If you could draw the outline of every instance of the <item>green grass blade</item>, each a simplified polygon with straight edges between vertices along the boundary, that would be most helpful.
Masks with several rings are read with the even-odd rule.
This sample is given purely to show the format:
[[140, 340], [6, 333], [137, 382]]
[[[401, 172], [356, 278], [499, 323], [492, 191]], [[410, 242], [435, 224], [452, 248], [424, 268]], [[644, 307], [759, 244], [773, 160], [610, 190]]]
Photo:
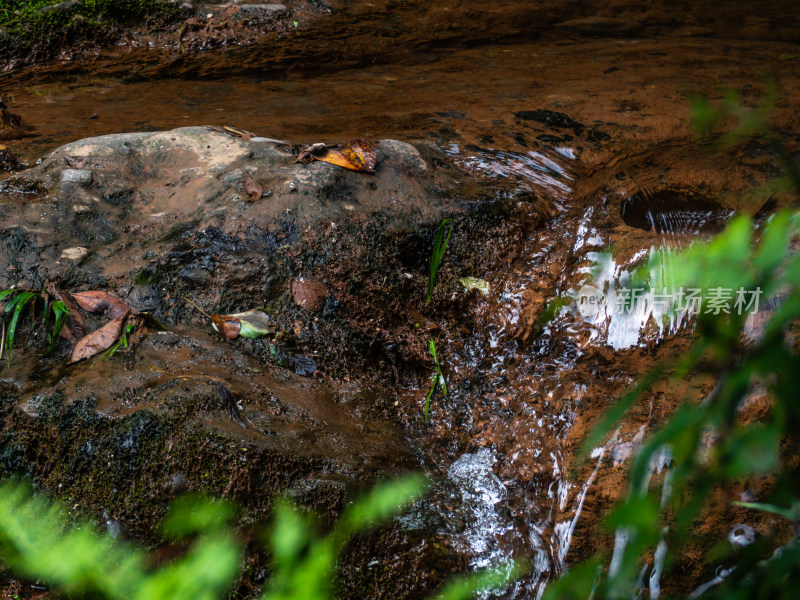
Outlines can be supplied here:
[[22, 310], [29, 301], [38, 295], [34, 292], [23, 292], [13, 299], [6, 308], [7, 313], [13, 308], [13, 313], [6, 336], [6, 343], [8, 350], [8, 358], [11, 359], [14, 338]]
[[[69, 315], [69, 309], [62, 301], [55, 301], [49, 306], [54, 315], [53, 327], [50, 333], [50, 342], [48, 348], [41, 356], [46, 356], [53, 350], [58, 340], [58, 336], [66, 321]], [[47, 312], [47, 307], [45, 309]]]
[[6, 304], [5, 311], [3, 312], [7, 313], [11, 312], [22, 298], [24, 294], [20, 293], [22, 294], [17, 295]]
[[424, 410], [424, 419], [427, 424], [429, 411], [430, 401], [435, 391], [439, 375], [438, 376], [438, 372], [434, 374], [432, 382], [431, 387], [427, 395]]
[[128, 350], [128, 336], [135, 330], [135, 324], [129, 323], [125, 328], [117, 342], [102, 354], [102, 359], [105, 360], [112, 358], [121, 346]]
[[[426, 300], [429, 304], [431, 302], [437, 274], [448, 243], [452, 232], [452, 219], [445, 219], [440, 224], [436, 236], [432, 252], [429, 271], [429, 280]], [[445, 238], [444, 231], [449, 223], [449, 229]]]

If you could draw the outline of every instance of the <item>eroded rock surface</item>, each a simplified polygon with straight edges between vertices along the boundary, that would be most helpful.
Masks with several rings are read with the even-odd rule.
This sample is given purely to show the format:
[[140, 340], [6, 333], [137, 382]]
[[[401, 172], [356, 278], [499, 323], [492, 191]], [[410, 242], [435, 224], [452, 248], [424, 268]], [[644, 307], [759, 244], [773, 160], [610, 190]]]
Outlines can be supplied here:
[[[426, 163], [415, 147], [395, 140], [379, 143], [379, 162], [375, 175], [351, 172], [325, 163], [295, 164], [296, 148], [275, 139], [238, 137], [221, 129], [193, 127], [164, 132], [114, 135], [75, 142], [53, 152], [36, 166], [0, 184], [0, 288], [39, 289], [51, 281], [64, 291], [102, 290], [118, 294], [136, 310], [151, 312], [170, 329], [133, 338], [131, 351], [66, 365], [70, 344], [62, 340], [51, 357], [36, 356], [44, 333], [25, 316], [9, 363], [3, 369], [0, 468], [5, 473], [31, 474], [37, 483], [94, 510], [107, 509], [130, 532], [147, 539], [172, 497], [190, 488], [236, 499], [252, 517], [265, 518], [276, 494], [287, 494], [331, 520], [340, 512], [345, 495], [381, 477], [394, 476], [419, 466], [397, 424], [373, 406], [390, 401], [383, 390], [329, 383], [324, 372], [346, 362], [350, 349], [330, 361], [324, 355], [345, 342], [344, 336], [367, 336], [366, 331], [347, 333], [346, 322], [337, 322], [337, 301], [323, 283], [302, 278], [317, 264], [329, 261], [345, 228], [349, 250], [338, 258], [364, 268], [353, 233], [376, 218], [382, 238], [432, 222], [445, 205], [430, 194]], [[269, 313], [274, 333], [263, 338], [225, 343], [211, 328], [211, 322], [185, 298], [211, 313], [263, 308]], [[332, 331], [336, 336], [303, 357], [292, 353], [309, 338], [320, 339]], [[262, 183], [263, 198], [251, 202], [243, 186], [247, 175]], [[87, 331], [103, 325], [103, 316], [88, 316]], [[304, 378], [289, 368], [302, 357]], [[408, 533], [396, 538], [397, 544], [410, 545]], [[307, 248], [319, 237], [325, 242], [312, 251]], [[426, 552], [417, 548], [418, 561]]]

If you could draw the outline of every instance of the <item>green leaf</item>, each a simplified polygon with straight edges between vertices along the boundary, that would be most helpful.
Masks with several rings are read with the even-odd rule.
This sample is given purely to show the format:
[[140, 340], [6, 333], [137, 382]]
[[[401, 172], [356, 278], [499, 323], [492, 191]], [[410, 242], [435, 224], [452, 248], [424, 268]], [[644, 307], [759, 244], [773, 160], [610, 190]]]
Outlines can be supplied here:
[[240, 559], [240, 550], [237, 544], [229, 534], [218, 532], [206, 538], [202, 538], [188, 553], [158, 571], [144, 582], [135, 598], [139, 600], [167, 599], [174, 600], [217, 600], [224, 597], [226, 591], [236, 578]]
[[429, 414], [429, 410], [430, 402], [435, 391], [439, 378], [438, 371], [433, 376], [430, 389], [426, 397], [424, 408], [424, 419], [427, 424]]
[[432, 338], [430, 339], [429, 340], [429, 351], [431, 354], [437, 368], [439, 365], [437, 354], [436, 351], [435, 342]]
[[423, 494], [427, 486], [427, 482], [424, 476], [420, 474], [413, 474], [397, 480], [379, 484], [375, 487], [346, 510], [334, 529], [339, 534], [350, 534], [372, 526], [388, 518], [413, 502]]
[[602, 557], [596, 554], [585, 561], [570, 567], [569, 571], [558, 579], [547, 586], [543, 600], [586, 600], [593, 597], [593, 591], [597, 588], [603, 573]]
[[116, 343], [107, 349], [102, 355], [102, 360], [107, 360], [113, 357], [122, 345], [127, 350], [129, 342], [128, 336], [135, 330], [135, 324], [129, 322], [125, 327]]
[[612, 528], [624, 528], [636, 530], [653, 530], [658, 531], [660, 528], [660, 511], [658, 506], [654, 500], [648, 496], [638, 495], [632, 495], [623, 503], [616, 508], [606, 520], [606, 524]]
[[522, 575], [522, 569], [519, 563], [510, 562], [494, 568], [485, 570], [457, 579], [446, 584], [441, 592], [434, 596], [434, 600], [469, 600], [479, 594], [484, 594], [494, 590], [501, 590], [513, 581]]
[[434, 340], [431, 338], [429, 341], [429, 349], [434, 361], [434, 373], [430, 389], [426, 397], [424, 409], [424, 414], [425, 422], [427, 422], [430, 402], [436, 389], [437, 383], [441, 383], [443, 396], [447, 396], [447, 390], [446, 383], [438, 358]]
[[787, 251], [790, 239], [793, 232], [792, 214], [788, 211], [782, 211], [774, 216], [766, 227], [757, 251], [754, 261], [757, 268], [764, 272], [770, 272], [777, 268], [787, 257]]
[[780, 439], [780, 433], [773, 428], [752, 426], [736, 432], [730, 439], [726, 447], [724, 468], [728, 476], [732, 478], [755, 474], [770, 472], [777, 464]]
[[690, 101], [690, 107], [692, 118], [692, 124], [696, 134], [699, 137], [704, 137], [712, 132], [723, 117], [721, 111], [712, 105], [710, 101], [706, 98], [701, 96], [695, 96]]

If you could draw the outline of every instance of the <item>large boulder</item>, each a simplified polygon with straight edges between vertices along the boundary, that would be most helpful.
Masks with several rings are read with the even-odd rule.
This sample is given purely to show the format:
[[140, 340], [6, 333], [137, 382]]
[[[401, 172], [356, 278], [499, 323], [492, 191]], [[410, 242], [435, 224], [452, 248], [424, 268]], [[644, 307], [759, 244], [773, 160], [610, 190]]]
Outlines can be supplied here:
[[[333, 282], [307, 284], [315, 266], [333, 259], [344, 229], [355, 231], [377, 217], [382, 233], [412, 230], [420, 220], [433, 223], [441, 209], [425, 188], [430, 178], [425, 161], [414, 146], [396, 141], [379, 142], [376, 174], [347, 171], [326, 163], [296, 164], [297, 148], [278, 140], [242, 137], [216, 128], [194, 127], [165, 132], [114, 135], [79, 141], [57, 149], [34, 167], [0, 183], [0, 288], [39, 289], [49, 283], [67, 292], [99, 290], [119, 295], [136, 310], [153, 313], [168, 329], [138, 336], [132, 349], [67, 365], [71, 345], [62, 339], [51, 356], [37, 356], [44, 335], [38, 324], [41, 308], [23, 316], [11, 361], [3, 361], [0, 401], [0, 476], [23, 473], [47, 490], [75, 501], [97, 516], [107, 514], [134, 534], [147, 539], [174, 495], [194, 488], [237, 500], [252, 518], [266, 518], [276, 494], [287, 494], [331, 520], [336, 517], [347, 494], [376, 480], [420, 468], [399, 428], [382, 409], [390, 401], [385, 388], [336, 383], [307, 365], [326, 365], [323, 355], [305, 357], [302, 369], [291, 369], [293, 354], [308, 336], [327, 337], [328, 349], [345, 343], [347, 321], [337, 321]], [[187, 297], [210, 313], [263, 308], [274, 326], [273, 336], [229, 343], [213, 332], [206, 317], [185, 301]], [[252, 201], [245, 188], [248, 176], [261, 183], [263, 196]], [[87, 314], [87, 331], [103, 325], [105, 317]], [[313, 306], [297, 300], [299, 291], [315, 291]], [[358, 255], [358, 241], [350, 237], [344, 255]]]

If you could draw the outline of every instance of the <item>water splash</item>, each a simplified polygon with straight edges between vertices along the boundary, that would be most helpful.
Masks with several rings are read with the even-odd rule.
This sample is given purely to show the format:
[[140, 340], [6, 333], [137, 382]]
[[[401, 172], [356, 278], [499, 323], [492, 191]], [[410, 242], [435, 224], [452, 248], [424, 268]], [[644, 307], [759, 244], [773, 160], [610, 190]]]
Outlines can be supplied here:
[[468, 511], [471, 521], [458, 538], [469, 554], [474, 555], [470, 565], [478, 569], [498, 565], [509, 557], [498, 545], [498, 539], [508, 526], [501, 519], [495, 508], [497, 504], [503, 501], [507, 494], [506, 488], [492, 470], [496, 460], [491, 450], [483, 448], [476, 452], [464, 454], [452, 464], [447, 475], [458, 487], [463, 505]]

